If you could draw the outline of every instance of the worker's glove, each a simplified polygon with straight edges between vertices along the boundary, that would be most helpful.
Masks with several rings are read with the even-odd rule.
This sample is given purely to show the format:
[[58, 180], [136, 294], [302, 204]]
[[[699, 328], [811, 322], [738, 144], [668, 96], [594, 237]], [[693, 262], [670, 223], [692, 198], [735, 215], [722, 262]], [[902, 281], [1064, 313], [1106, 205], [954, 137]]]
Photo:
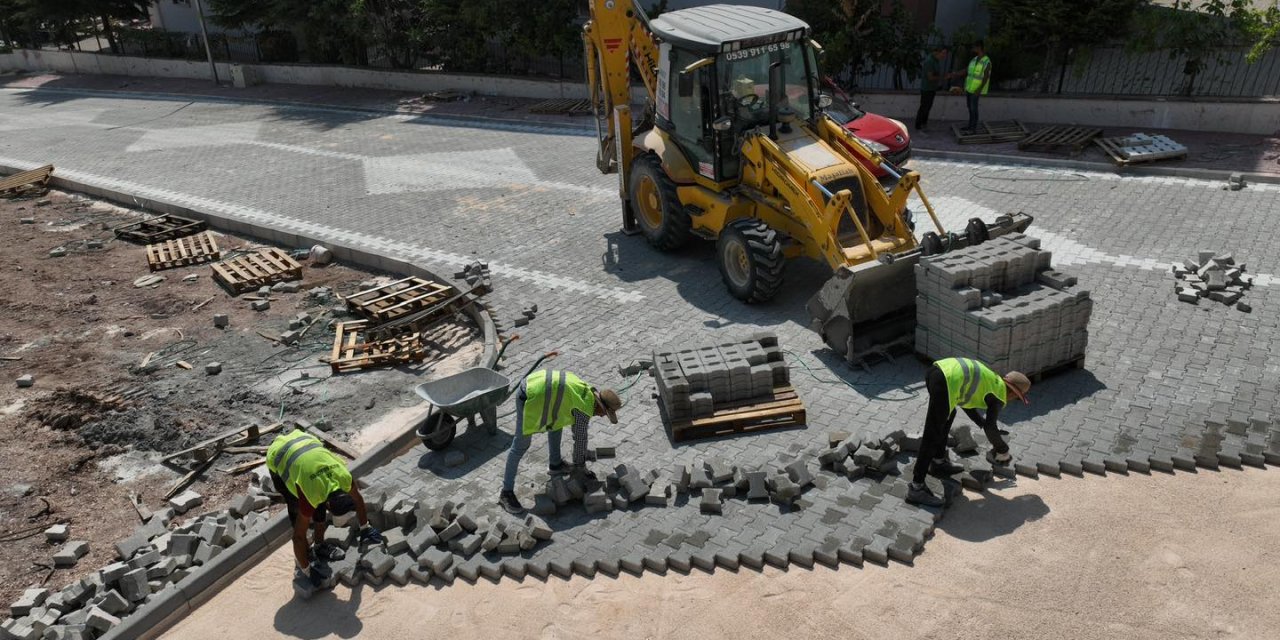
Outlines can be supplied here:
[[381, 544], [384, 542], [384, 538], [380, 530], [367, 524], [360, 529], [359, 538], [362, 543], [377, 544]]
[[997, 453], [989, 450], [986, 456], [987, 461], [996, 466], [1010, 466], [1012, 461], [1012, 456], [1009, 452], [1001, 453]]

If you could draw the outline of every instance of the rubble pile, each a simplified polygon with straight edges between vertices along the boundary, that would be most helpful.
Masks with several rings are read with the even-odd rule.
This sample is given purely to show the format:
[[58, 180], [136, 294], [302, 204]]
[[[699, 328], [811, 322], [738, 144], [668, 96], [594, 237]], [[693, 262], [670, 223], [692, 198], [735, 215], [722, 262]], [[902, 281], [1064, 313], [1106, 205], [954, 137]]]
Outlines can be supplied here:
[[1246, 264], [1242, 263], [1237, 264], [1232, 253], [1218, 254], [1214, 251], [1198, 251], [1198, 260], [1188, 259], [1172, 265], [1171, 270], [1175, 278], [1175, 288], [1179, 301], [1196, 304], [1203, 298], [1221, 303], [1227, 306], [1234, 306], [1240, 311], [1248, 313], [1252, 311], [1251, 306], [1242, 300], [1244, 292], [1254, 285], [1254, 277], [1246, 274]]

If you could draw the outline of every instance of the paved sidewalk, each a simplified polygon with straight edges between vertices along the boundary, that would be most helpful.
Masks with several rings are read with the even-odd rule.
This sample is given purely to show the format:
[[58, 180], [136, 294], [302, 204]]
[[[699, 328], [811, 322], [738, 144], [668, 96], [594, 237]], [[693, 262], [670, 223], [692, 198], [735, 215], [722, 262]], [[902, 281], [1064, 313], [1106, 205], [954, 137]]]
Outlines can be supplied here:
[[[911, 359], [882, 364], [867, 372], [847, 370], [808, 329], [803, 305], [829, 273], [814, 263], [789, 264], [785, 291], [772, 304], [745, 306], [725, 293], [707, 243], [667, 256], [620, 232], [615, 178], [595, 172], [593, 139], [526, 124], [473, 127], [410, 115], [157, 97], [0, 90], [0, 163], [24, 168], [50, 162], [77, 179], [220, 212], [227, 216], [353, 244], [448, 274], [475, 258], [491, 262], [497, 315], [508, 322], [524, 307], [536, 303], [541, 311], [509, 353], [509, 372], [522, 372], [542, 351], [561, 350], [557, 364], [599, 384], [623, 385], [617, 368], [660, 348], [775, 330], [787, 350], [809, 418], [806, 428], [674, 445], [665, 433], [646, 377], [629, 392], [620, 425], [593, 428], [593, 444], [617, 446], [619, 461], [648, 472], [718, 458], [748, 470], [804, 460], [821, 480], [793, 510], [732, 500], [717, 517], [683, 502], [589, 515], [575, 507], [552, 519], [556, 539], [518, 557], [473, 554], [468, 566], [499, 574], [555, 563], [586, 573], [638, 560], [649, 570], [722, 553], [726, 562], [772, 554], [776, 564], [809, 564], [834, 552], [881, 561], [890, 553], [908, 559], [919, 550], [936, 514], [904, 505], [902, 476], [850, 480], [821, 472], [812, 460], [830, 431], [842, 430], [870, 440], [899, 429], [916, 431], [923, 422], [922, 366]], [[1086, 367], [1037, 384], [1031, 407], [1012, 406], [1002, 415], [1023, 475], [1209, 468], [1280, 462], [1280, 392], [1271, 381], [1280, 369], [1280, 291], [1272, 274], [1280, 272], [1280, 237], [1272, 233], [1280, 185], [1255, 185], [1235, 193], [1212, 181], [1029, 169], [1001, 162], [916, 161], [945, 225], [961, 229], [967, 219], [1020, 210], [1037, 216], [1031, 231], [1053, 252], [1055, 267], [1079, 278], [1095, 299]], [[492, 514], [512, 422], [504, 419], [501, 434], [463, 433], [451, 448], [468, 456], [461, 466], [446, 466], [443, 455], [416, 449], [383, 469], [374, 483], [424, 504], [461, 503], [472, 513]], [[1178, 303], [1166, 265], [1202, 250], [1233, 251], [1260, 280], [1246, 298], [1257, 311], [1248, 315], [1220, 305]], [[527, 498], [545, 477], [546, 444], [539, 438], [521, 468], [520, 491]], [[979, 455], [963, 463], [983, 466]]]
[[[17, 77], [0, 76], [0, 87], [21, 88], [69, 89], [216, 97], [224, 99], [292, 103], [440, 116], [493, 119], [593, 129], [591, 116], [545, 115], [528, 112], [529, 107], [541, 101], [535, 99], [475, 96], [466, 101], [448, 102], [423, 101], [421, 94], [400, 91], [295, 85], [260, 85], [242, 89], [195, 80], [96, 75], [60, 75], [45, 74]], [[1144, 128], [1143, 133], [1167, 135], [1190, 148], [1187, 159], [1153, 163], [1146, 166], [1171, 167], [1265, 174], [1280, 179], [1280, 130], [1271, 136]], [[1075, 155], [1017, 150], [1016, 143], [960, 145], [951, 133], [951, 125], [961, 122], [934, 121], [929, 132], [912, 132], [914, 149], [1048, 159], [1068, 159], [1112, 165], [1110, 158], [1094, 145]], [[1104, 136], [1126, 135], [1138, 131], [1133, 129], [1104, 127]], [[1025, 121], [1030, 130], [1053, 124]], [[883, 114], [898, 117], [909, 123], [911, 114]], [[870, 100], [862, 106], [873, 111], [876, 105]]]

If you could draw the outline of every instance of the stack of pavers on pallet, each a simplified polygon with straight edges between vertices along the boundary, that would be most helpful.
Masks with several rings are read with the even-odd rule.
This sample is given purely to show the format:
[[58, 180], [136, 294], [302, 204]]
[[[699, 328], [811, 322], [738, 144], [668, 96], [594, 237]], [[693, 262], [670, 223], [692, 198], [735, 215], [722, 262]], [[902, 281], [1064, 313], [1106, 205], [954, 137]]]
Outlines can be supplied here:
[[[240, 539], [263, 531], [268, 521], [267, 514], [259, 512], [270, 505], [272, 499], [259, 492], [233, 499], [229, 510], [205, 514], [170, 530], [171, 521], [180, 513], [199, 504], [199, 495], [189, 492], [171, 500], [169, 508], [153, 513], [132, 535], [116, 543], [117, 561], [59, 590], [30, 587], [10, 609], [11, 617], [0, 624], [0, 637], [33, 640], [40, 638], [86, 640], [102, 636], [120, 624], [121, 620], [169, 590], [182, 587], [183, 581]], [[65, 528], [53, 527], [45, 535], [52, 541], [66, 534]]]
[[1201, 250], [1198, 261], [1189, 259], [1172, 265], [1172, 272], [1176, 279], [1175, 287], [1180, 301], [1197, 304], [1202, 297], [1230, 306], [1234, 305], [1239, 310], [1246, 313], [1252, 311], [1252, 307], [1241, 299], [1245, 290], [1250, 289], [1254, 282], [1254, 277], [1246, 274], [1246, 265], [1242, 263], [1237, 264], [1232, 254], [1226, 253], [1222, 254]]
[[921, 259], [916, 267], [917, 319], [915, 350], [926, 358], [969, 357], [983, 361], [997, 371], [1019, 370], [1029, 375], [1048, 372], [1069, 363], [1081, 366], [1088, 341], [1088, 324], [1093, 304], [1088, 292], [1077, 287], [1075, 278], [1050, 269], [1051, 253], [1040, 249], [1040, 240], [1015, 232], [966, 249]]
[[659, 394], [672, 422], [712, 415], [716, 405], [771, 395], [774, 386], [789, 385], [789, 372], [775, 334], [761, 332], [747, 339], [726, 341], [718, 344], [655, 352], [653, 361]]

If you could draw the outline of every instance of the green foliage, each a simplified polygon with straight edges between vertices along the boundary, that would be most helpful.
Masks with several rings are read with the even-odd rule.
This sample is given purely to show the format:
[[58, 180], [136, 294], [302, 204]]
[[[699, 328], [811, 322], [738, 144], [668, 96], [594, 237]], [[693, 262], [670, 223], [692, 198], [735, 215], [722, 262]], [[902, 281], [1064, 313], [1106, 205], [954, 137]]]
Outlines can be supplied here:
[[1254, 42], [1247, 57], [1248, 62], [1252, 64], [1257, 63], [1265, 53], [1272, 49], [1280, 46], [1280, 7], [1271, 7], [1263, 11], [1256, 11], [1245, 30]]
[[1133, 16], [1144, 0], [983, 0], [991, 12], [991, 32], [987, 45], [993, 60], [999, 60], [993, 67], [998, 78], [1023, 78], [1040, 71], [1040, 89], [1047, 90], [1052, 70], [1065, 63], [1068, 54], [1071, 50], [1103, 43], [1123, 36], [1127, 31]]
[[880, 0], [789, 0], [786, 8], [787, 12], [807, 22], [813, 28], [814, 38], [826, 49], [825, 66], [836, 69], [849, 68], [855, 75], [864, 75], [881, 65], [905, 72], [911, 79], [917, 77], [920, 71], [927, 33], [916, 27], [913, 16], [900, 0], [892, 0], [887, 11]]
[[1242, 42], [1250, 26], [1257, 24], [1257, 15], [1250, 0], [1175, 0], [1169, 8], [1152, 7], [1138, 14], [1139, 28], [1131, 46], [1146, 51], [1167, 51], [1170, 59], [1184, 59], [1184, 82], [1182, 93], [1189, 96], [1193, 91], [1195, 79], [1207, 66], [1210, 61], [1228, 65], [1224, 47]]
[[305, 58], [310, 62], [348, 64], [367, 64], [366, 36], [368, 32], [367, 16], [360, 0], [210, 0], [211, 20], [225, 27], [253, 30], [290, 30], [299, 34]]

